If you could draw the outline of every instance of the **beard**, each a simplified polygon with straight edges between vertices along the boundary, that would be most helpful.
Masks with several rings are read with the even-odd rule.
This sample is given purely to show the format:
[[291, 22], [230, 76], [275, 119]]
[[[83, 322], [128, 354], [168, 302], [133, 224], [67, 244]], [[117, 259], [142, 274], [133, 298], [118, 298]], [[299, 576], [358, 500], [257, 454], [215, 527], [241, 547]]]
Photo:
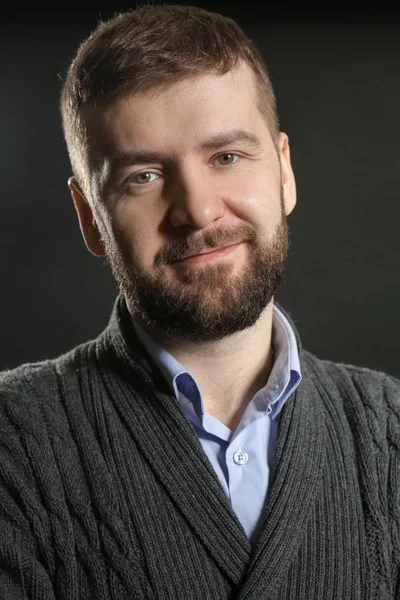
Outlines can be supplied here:
[[[281, 219], [270, 241], [260, 242], [253, 227], [247, 224], [231, 229], [208, 231], [200, 237], [180, 237], [158, 252], [154, 260], [156, 267], [153, 274], [146, 271], [138, 265], [130, 247], [122, 242], [118, 244], [107, 235], [102, 235], [106, 254], [106, 262], [111, 270], [120, 290], [124, 294], [130, 313], [147, 327], [158, 329], [172, 339], [196, 342], [218, 341], [254, 325], [273, 298], [285, 276], [289, 245], [288, 221], [281, 201]], [[223, 259], [208, 265], [193, 268], [170, 264], [189, 255], [197, 254], [206, 250], [234, 244], [244, 240], [248, 256], [242, 269], [235, 274], [234, 258]]]

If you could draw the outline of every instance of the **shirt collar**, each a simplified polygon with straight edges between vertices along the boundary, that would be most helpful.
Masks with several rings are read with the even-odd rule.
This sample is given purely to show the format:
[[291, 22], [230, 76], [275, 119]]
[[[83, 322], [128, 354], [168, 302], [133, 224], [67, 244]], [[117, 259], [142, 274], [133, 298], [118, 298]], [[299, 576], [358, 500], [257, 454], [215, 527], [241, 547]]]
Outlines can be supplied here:
[[289, 396], [299, 384], [301, 380], [300, 364], [298, 347], [295, 334], [290, 323], [281, 310], [274, 304], [273, 309], [272, 344], [275, 355], [274, 363], [267, 384], [261, 391], [265, 391], [267, 398], [272, 410], [271, 415], [273, 419], [277, 418], [284, 404]]
[[[288, 394], [283, 393], [290, 388], [290, 392], [298, 385], [301, 379], [298, 349], [295, 334], [288, 320], [280, 309], [274, 303], [273, 308], [272, 337], [272, 343], [274, 351], [274, 363], [267, 384], [258, 393], [266, 393], [266, 399], [271, 405], [273, 412], [273, 418], [276, 418], [283, 406]], [[133, 326], [139, 339], [158, 367], [178, 400], [179, 394], [177, 379], [181, 374], [188, 374], [197, 386], [195, 378], [165, 349], [157, 343], [141, 325], [132, 317]]]

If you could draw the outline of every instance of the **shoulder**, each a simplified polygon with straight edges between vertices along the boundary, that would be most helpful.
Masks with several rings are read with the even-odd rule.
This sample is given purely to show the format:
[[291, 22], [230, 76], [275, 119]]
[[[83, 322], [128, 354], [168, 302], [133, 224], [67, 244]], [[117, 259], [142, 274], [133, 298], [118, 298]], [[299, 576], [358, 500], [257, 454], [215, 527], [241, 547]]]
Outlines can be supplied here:
[[314, 384], [318, 389], [325, 404], [343, 413], [355, 429], [367, 428], [377, 440], [385, 438], [389, 445], [400, 447], [400, 380], [395, 377], [384, 372], [360, 366], [319, 359], [310, 353], [304, 351], [302, 354], [305, 367]]
[[92, 342], [87, 342], [55, 358], [31, 363], [26, 363], [12, 369], [0, 371], [0, 431], [5, 435], [7, 431], [17, 431], [20, 435], [26, 433], [33, 433], [53, 425], [63, 417], [62, 387], [67, 377], [76, 378], [82, 367], [82, 355]]
[[378, 399], [384, 404], [396, 406], [399, 404], [400, 396], [400, 380], [390, 374], [380, 371], [371, 369], [366, 367], [320, 359], [308, 352], [302, 351], [304, 361], [311, 370], [314, 376], [318, 378], [321, 383], [331, 389], [335, 388], [346, 389], [359, 395], [366, 399], [375, 398], [374, 405]]
[[55, 365], [58, 359], [54, 359], [31, 363], [26, 363], [9, 370], [0, 371], [0, 395], [3, 396], [9, 394], [13, 395], [17, 393], [29, 392], [42, 383], [50, 381], [54, 370]]
[[24, 392], [32, 392], [42, 389], [52, 391], [56, 382], [57, 376], [62, 376], [85, 366], [85, 363], [90, 363], [91, 357], [95, 351], [97, 339], [80, 344], [77, 346], [57, 357], [41, 361], [22, 364], [12, 369], [0, 371], [0, 394], [12, 394]]

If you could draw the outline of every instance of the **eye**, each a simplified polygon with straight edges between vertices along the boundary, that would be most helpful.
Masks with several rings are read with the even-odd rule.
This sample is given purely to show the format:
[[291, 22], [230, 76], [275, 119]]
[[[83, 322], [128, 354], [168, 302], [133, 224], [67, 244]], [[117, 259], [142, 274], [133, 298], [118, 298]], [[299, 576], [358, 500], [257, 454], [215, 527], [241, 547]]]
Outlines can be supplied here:
[[134, 177], [134, 182], [140, 185], [148, 183], [151, 183], [157, 176], [156, 174], [149, 172], [143, 172], [136, 174]]
[[215, 159], [217, 160], [220, 165], [224, 166], [228, 166], [233, 164], [237, 161], [238, 157], [238, 155], [231, 153], [225, 153], [220, 155]]

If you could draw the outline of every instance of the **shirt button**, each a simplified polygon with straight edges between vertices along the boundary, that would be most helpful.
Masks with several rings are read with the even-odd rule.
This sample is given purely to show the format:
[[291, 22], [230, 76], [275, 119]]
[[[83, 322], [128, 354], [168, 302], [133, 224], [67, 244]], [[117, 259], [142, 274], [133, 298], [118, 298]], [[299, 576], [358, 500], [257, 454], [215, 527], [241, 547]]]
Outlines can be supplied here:
[[235, 464], [240, 465], [244, 465], [248, 460], [248, 454], [245, 452], [241, 450], [239, 450], [234, 453], [233, 458]]

